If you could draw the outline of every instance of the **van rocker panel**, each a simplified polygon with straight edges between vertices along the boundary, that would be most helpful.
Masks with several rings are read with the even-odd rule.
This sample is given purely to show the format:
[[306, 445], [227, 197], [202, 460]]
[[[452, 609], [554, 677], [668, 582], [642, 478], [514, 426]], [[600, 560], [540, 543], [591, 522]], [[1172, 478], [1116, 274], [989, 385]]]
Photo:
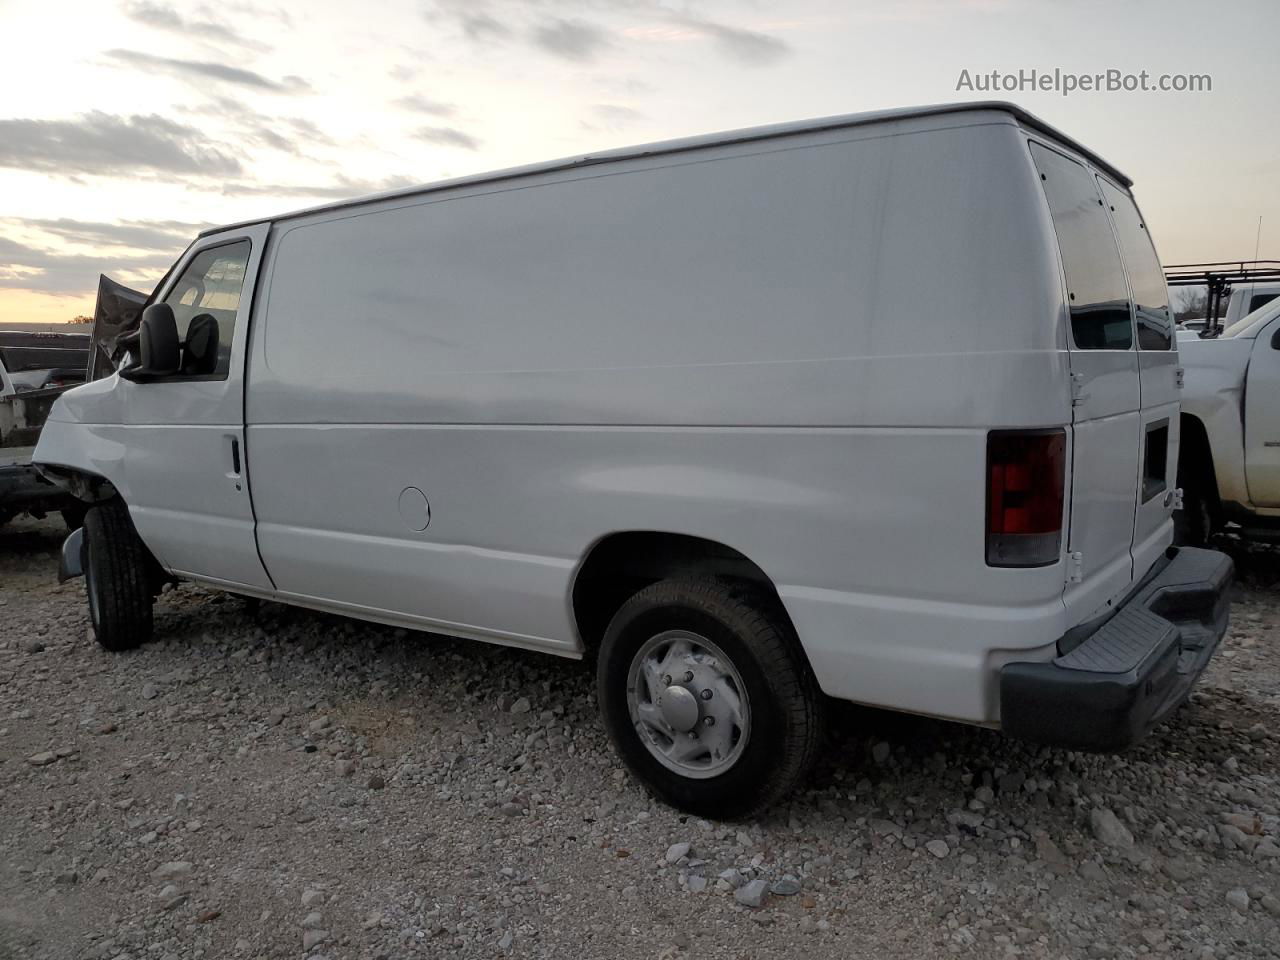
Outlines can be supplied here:
[[1229, 593], [1234, 570], [1230, 557], [1215, 551], [1190, 548], [1170, 548], [1169, 562], [1130, 596], [1117, 612], [1077, 645], [1050, 662], [1016, 662], [1005, 664], [1000, 673], [1001, 718], [1004, 731], [1019, 738], [1071, 749], [1106, 751], [1123, 749], [1140, 739], [1185, 700], [1226, 632], [1229, 616]]

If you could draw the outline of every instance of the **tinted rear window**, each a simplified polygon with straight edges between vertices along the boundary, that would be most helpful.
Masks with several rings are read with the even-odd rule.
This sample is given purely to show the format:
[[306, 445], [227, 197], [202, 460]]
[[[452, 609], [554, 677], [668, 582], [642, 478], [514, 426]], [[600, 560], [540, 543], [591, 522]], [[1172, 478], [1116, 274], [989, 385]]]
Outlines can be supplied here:
[[21, 347], [0, 348], [0, 360], [10, 373], [57, 368], [83, 368], [87, 366], [88, 350], [56, 348]]
[[1167, 350], [1173, 347], [1173, 322], [1168, 301], [1168, 292], [1163, 272], [1144, 221], [1130, 196], [1104, 180], [1099, 179], [1103, 195], [1111, 210], [1133, 296], [1139, 348], [1145, 350]]
[[1251, 313], [1259, 309], [1269, 303], [1276, 298], [1277, 294], [1271, 293], [1269, 294], [1261, 294], [1255, 295], [1250, 299], [1248, 308], [1246, 313]]
[[1081, 349], [1130, 349], [1133, 345], [1132, 322], [1125, 276], [1113, 232], [1092, 174], [1082, 165], [1057, 152], [1032, 142], [1031, 152], [1041, 177], [1058, 241], [1067, 284], [1074, 346]]

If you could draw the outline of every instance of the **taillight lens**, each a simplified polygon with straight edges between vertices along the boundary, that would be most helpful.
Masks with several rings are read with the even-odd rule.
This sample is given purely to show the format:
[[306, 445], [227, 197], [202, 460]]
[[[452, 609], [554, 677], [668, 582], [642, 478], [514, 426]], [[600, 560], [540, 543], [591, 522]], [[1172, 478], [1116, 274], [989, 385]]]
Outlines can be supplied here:
[[1007, 567], [1041, 566], [1058, 562], [1061, 549], [1066, 458], [1065, 453], [1065, 432], [1061, 430], [1036, 430], [1032, 431], [994, 431], [988, 434], [987, 467], [987, 517], [986, 560], [989, 565]]

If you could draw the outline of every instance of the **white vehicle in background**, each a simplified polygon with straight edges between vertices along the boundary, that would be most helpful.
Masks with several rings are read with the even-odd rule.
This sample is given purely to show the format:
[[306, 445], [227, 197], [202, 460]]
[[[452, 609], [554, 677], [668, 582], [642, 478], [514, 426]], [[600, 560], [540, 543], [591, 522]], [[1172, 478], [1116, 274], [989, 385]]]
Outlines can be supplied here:
[[1226, 631], [1231, 561], [1219, 552], [1171, 546], [1178, 439], [1178, 355], [1161, 267], [1123, 175], [1075, 141], [1011, 104], [985, 103], [878, 112], [680, 140], [472, 177], [210, 230], [198, 237], [152, 295], [118, 370], [61, 397], [35, 452], [43, 471], [95, 505], [63, 549], [63, 577], [83, 572], [96, 639], [110, 650], [137, 646], [152, 633], [152, 596], [166, 577], [427, 631], [597, 660], [596, 691], [606, 729], [635, 776], [666, 801], [704, 816], [744, 816], [788, 794], [816, 758], [827, 696], [967, 722], [1074, 749], [1117, 749], [1134, 742], [1183, 702]]
[[41, 331], [24, 331], [10, 328], [0, 330], [0, 395], [36, 390], [83, 382], [89, 358], [90, 336], [84, 333], [53, 333]]
[[1177, 480], [1183, 491], [1183, 509], [1178, 515], [1179, 541], [1193, 545], [1206, 543], [1212, 534], [1229, 523], [1237, 525], [1244, 536], [1255, 539], [1280, 540], [1280, 299], [1270, 299], [1255, 311], [1224, 327], [1218, 337], [1182, 339], [1178, 345], [1185, 376], [1181, 411], [1182, 439]]
[[1171, 265], [1166, 268], [1166, 278], [1170, 287], [1191, 288], [1205, 288], [1205, 318], [1183, 320], [1178, 325], [1178, 340], [1186, 340], [1195, 337], [1213, 337], [1227, 327], [1235, 326], [1245, 316], [1253, 313], [1280, 296], [1280, 261], [1226, 261], [1222, 262]]
[[43, 518], [49, 512], [61, 511], [70, 528], [79, 527], [86, 505], [40, 475], [31, 462], [31, 455], [41, 429], [54, 402], [69, 383], [83, 383], [86, 377], [89, 337], [78, 333], [68, 334], [12, 328], [0, 330], [0, 527], [21, 513]]
[[1233, 287], [1227, 299], [1227, 306], [1219, 325], [1224, 329], [1235, 325], [1247, 315], [1254, 313], [1280, 296], [1280, 283], [1271, 282], [1269, 283], [1242, 283]]

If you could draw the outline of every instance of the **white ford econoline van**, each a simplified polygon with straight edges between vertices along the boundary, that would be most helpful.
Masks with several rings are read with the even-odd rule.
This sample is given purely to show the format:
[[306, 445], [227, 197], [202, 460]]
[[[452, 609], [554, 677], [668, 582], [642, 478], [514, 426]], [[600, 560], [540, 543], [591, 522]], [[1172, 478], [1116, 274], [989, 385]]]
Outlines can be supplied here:
[[1116, 749], [1138, 738], [1184, 699], [1226, 630], [1230, 560], [1215, 552], [1170, 547], [1178, 437], [1178, 358], [1160, 265], [1122, 173], [1016, 106], [986, 103], [881, 112], [694, 138], [467, 178], [205, 232], [154, 291], [117, 373], [64, 394], [52, 412], [35, 456], [45, 471], [97, 505], [64, 550], [64, 576], [84, 572], [97, 640], [114, 650], [146, 640], [158, 584], [172, 577], [366, 619], [576, 657], [595, 656], [603, 722], [634, 774], [665, 800], [705, 815], [745, 815], [791, 790], [819, 749], [824, 696], [997, 727], [1021, 737], [1083, 749]]

